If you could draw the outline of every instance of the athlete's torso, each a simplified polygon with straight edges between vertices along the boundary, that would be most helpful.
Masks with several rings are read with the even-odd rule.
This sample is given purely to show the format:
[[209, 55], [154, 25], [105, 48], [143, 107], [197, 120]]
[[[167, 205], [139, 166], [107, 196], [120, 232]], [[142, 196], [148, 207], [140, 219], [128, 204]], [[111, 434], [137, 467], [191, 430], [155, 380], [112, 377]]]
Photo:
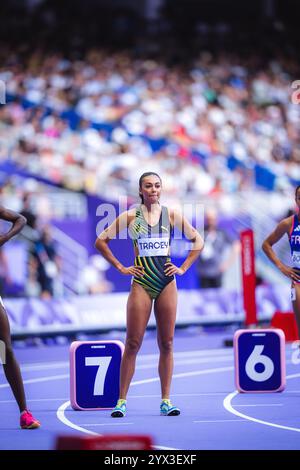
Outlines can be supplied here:
[[300, 269], [300, 224], [299, 219], [297, 214], [296, 213], [293, 217], [291, 230], [289, 235], [289, 239], [291, 251], [292, 263], [292, 267], [298, 269]]
[[145, 257], [170, 256], [170, 248], [173, 232], [173, 228], [170, 222], [168, 210], [166, 206], [162, 206], [160, 216], [158, 222], [153, 226], [148, 224], [144, 216], [141, 204], [136, 209], [136, 213], [135, 218], [130, 227], [130, 234], [133, 240], [135, 252], [135, 256]]
[[152, 299], [156, 299], [167, 285], [174, 280], [174, 275], [169, 276], [165, 275], [166, 263], [170, 261], [170, 245], [173, 232], [173, 228], [170, 222], [167, 207], [162, 205], [159, 220], [155, 226], [150, 226], [143, 215], [142, 206], [137, 206], [135, 217], [129, 228], [131, 236], [133, 240], [135, 255], [135, 265], [140, 266], [144, 268], [144, 272], [142, 277], [133, 277], [131, 282], [139, 284], [143, 287]]

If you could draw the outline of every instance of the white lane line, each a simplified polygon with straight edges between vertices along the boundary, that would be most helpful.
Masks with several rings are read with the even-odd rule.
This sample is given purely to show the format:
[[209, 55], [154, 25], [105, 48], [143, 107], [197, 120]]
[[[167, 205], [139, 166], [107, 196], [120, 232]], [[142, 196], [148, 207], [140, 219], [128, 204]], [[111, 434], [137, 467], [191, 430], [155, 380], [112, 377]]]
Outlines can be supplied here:
[[[215, 360], [229, 360], [233, 358], [233, 353], [227, 354], [225, 356], [223, 351], [219, 349], [220, 350], [212, 350], [213, 352], [211, 355], [210, 350], [205, 350], [184, 352], [180, 352], [174, 353], [174, 359], [182, 359], [191, 357], [191, 361], [195, 361], [197, 364], [197, 357], [199, 357], [199, 363], [203, 363], [208, 362], [212, 362]], [[69, 367], [69, 361], [57, 361], [59, 362], [33, 363], [29, 363], [21, 365], [22, 372], [38, 371], [43, 370], [48, 370], [60, 368]], [[146, 360], [158, 360], [159, 356], [158, 354], [151, 354], [147, 355], [142, 355], [138, 356], [138, 362]], [[152, 365], [148, 364], [140, 364], [138, 363], [136, 369], [141, 369], [155, 367], [158, 365], [156, 364]], [[191, 364], [194, 362], [184, 362], [176, 361], [176, 364], [179, 365]], [[0, 373], [2, 376], [4, 372], [1, 368]], [[216, 356], [212, 357], [209, 356]]]
[[[227, 392], [223, 392], [203, 393], [189, 393], [185, 394], [181, 393], [175, 394], [172, 393], [172, 398], [175, 397], [189, 397], [208, 396], [216, 396], [225, 395], [229, 392], [225, 391]], [[161, 398], [161, 394], [154, 394], [152, 395], [129, 395], [128, 397], [129, 399], [144, 398]]]
[[[43, 382], [58, 380], [65, 379], [69, 379], [69, 374], [60, 374], [62, 375], [57, 375], [45, 377], [41, 377], [32, 379], [29, 379], [23, 380], [23, 383], [26, 384], [36, 383]], [[0, 388], [5, 388], [9, 387], [9, 384], [7, 383], [0, 385]]]
[[[58, 401], [64, 401], [68, 399], [69, 398], [42, 398], [40, 399], [28, 399], [25, 401], [30, 402], [41, 402]], [[0, 404], [14, 403], [17, 401], [13, 400], [0, 400]]]
[[[60, 406], [57, 411], [57, 417], [61, 422], [67, 426], [71, 427], [71, 428], [86, 434], [98, 436], [103, 436], [103, 434], [100, 434], [85, 428], [77, 425], [70, 421], [65, 415], [65, 411], [70, 405], [70, 401], [67, 401]], [[163, 450], [179, 450], [176, 448], [174, 448], [162, 446], [154, 446], [153, 445], [154, 449]]]
[[[214, 356], [216, 357], [208, 358], [194, 358], [182, 360], [176, 360], [176, 357], [175, 360], [175, 366], [178, 367], [184, 365], [200, 364], [211, 363], [215, 363], [233, 361], [233, 357], [230, 356], [226, 357], [220, 356], [218, 357]], [[141, 370], [153, 368], [153, 367], [157, 367], [157, 364], [146, 364], [142, 365], [139, 365], [135, 368]]]
[[[220, 356], [228, 355], [233, 357], [233, 352], [232, 348], [231, 350], [227, 348], [220, 348], [218, 349], [196, 350], [183, 351], [179, 352], [174, 351], [174, 357], [180, 357], [184, 358], [185, 357], [206, 356], [211, 356], [215, 355]], [[149, 360], [158, 359], [159, 355], [160, 354], [157, 353], [153, 354], [146, 354], [138, 356], [138, 357], [143, 359], [145, 360]]]
[[[232, 361], [234, 357], [230, 356], [226, 356], [220, 355], [222, 356], [206, 357], [194, 357], [190, 359], [183, 359], [179, 360], [174, 357], [175, 361], [175, 366], [178, 366], [195, 364], [216, 363], [225, 361]], [[21, 368], [22, 372], [31, 372], [43, 370], [49, 370], [53, 369], [69, 367], [69, 362], [63, 362], [59, 363], [46, 363], [43, 365], [22, 366]], [[152, 368], [157, 367], [157, 363], [153, 363], [151, 364], [137, 364], [136, 370], [143, 370]], [[291, 364], [293, 361], [286, 360], [286, 364]], [[0, 373], [4, 374], [1, 369]]]
[[286, 377], [287, 379], [298, 378], [300, 375], [299, 373], [295, 373], [297, 374], [291, 374]]
[[[268, 426], [281, 429], [297, 432], [300, 432], [300, 428], [282, 425], [255, 418], [251, 416], [242, 413], [236, 410], [231, 403], [232, 401], [239, 394], [238, 390], [227, 395], [224, 400], [223, 403], [224, 408], [231, 413], [241, 418], [247, 419], [247, 420], [251, 421]], [[288, 379], [293, 378], [300, 377], [300, 373], [296, 374], [293, 374], [286, 377]]]
[[201, 420], [193, 421], [193, 423], [211, 423], [234, 422], [242, 422], [247, 423], [248, 421], [249, 420], [241, 419], [222, 419], [220, 420]]
[[[215, 356], [210, 358], [195, 358], [184, 360], [175, 360], [175, 367], [179, 367], [182, 366], [195, 364], [216, 363], [230, 361], [234, 359], [230, 356], [218, 356], [220, 357]], [[43, 370], [45, 371], [48, 370], [62, 368], [69, 368], [69, 362], [63, 362], [61, 363], [51, 363], [43, 365], [35, 365], [28, 367], [24, 366], [20, 368], [22, 372], [31, 372]], [[152, 364], [137, 364], [136, 370], [144, 370], [158, 367], [156, 363]], [[287, 360], [285, 364], [289, 364], [292, 362]], [[0, 373], [4, 373], [1, 369]]]
[[243, 404], [241, 405], [235, 405], [235, 407], [268, 407], [279, 406], [283, 406], [283, 404]]
[[[234, 366], [228, 366], [226, 367], [217, 368], [211, 369], [206, 369], [199, 371], [194, 371], [182, 373], [173, 374], [172, 379], [187, 377], [190, 377], [199, 375], [210, 374], [218, 372], [223, 372], [233, 370]], [[156, 378], [145, 379], [133, 382], [130, 386], [137, 385], [138, 385], [146, 383], [151, 383], [155, 382], [160, 381], [160, 377], [154, 377]]]
[[70, 405], [70, 401], [67, 401], [61, 405], [57, 410], [56, 414], [58, 419], [64, 424], [69, 427], [76, 430], [87, 434], [94, 435], [98, 436], [99, 434], [90, 430], [83, 428], [68, 420], [65, 415], [65, 411]]
[[[64, 361], [62, 362], [40, 363], [36, 364], [34, 363], [21, 365], [21, 371], [23, 372], [27, 372], [45, 370], [49, 370], [53, 369], [64, 368], [69, 366], [69, 362]], [[1, 374], [5, 374], [3, 370], [1, 370]]]
[[133, 425], [134, 423], [129, 422], [125, 422], [121, 421], [123, 422], [113, 423], [93, 423], [87, 424], [85, 423], [81, 425], [84, 426], [93, 427], [104, 426], [120, 426], [129, 425]]
[[[61, 405], [57, 410], [57, 418], [64, 424], [69, 427], [87, 434], [100, 435], [92, 431], [81, 426], [79, 426], [69, 420], [65, 415], [65, 411], [70, 405], [70, 401], [67, 401]], [[233, 366], [229, 366], [231, 367], [226, 367], [210, 369], [198, 371], [189, 372], [178, 374], [174, 374], [172, 378], [180, 378], [213, 373], [218, 372], [224, 372], [229, 370], [233, 370]], [[133, 382], [130, 386], [138, 385], [146, 383], [151, 383], [159, 381], [159, 377], [154, 377], [156, 378], [146, 379], [142, 380]], [[164, 450], [179, 450], [174, 448], [158, 446], [154, 446], [155, 449]]]

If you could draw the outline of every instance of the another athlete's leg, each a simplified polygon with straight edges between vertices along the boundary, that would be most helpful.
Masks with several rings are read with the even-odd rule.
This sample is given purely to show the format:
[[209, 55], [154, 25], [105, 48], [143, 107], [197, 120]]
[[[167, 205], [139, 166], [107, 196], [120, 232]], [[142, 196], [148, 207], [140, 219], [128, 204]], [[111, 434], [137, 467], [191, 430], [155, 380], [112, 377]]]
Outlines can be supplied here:
[[177, 292], [176, 281], [174, 280], [165, 287], [155, 301], [154, 308], [157, 326], [157, 337], [160, 354], [158, 367], [161, 385], [162, 398], [169, 398], [173, 369], [173, 342], [176, 318], [177, 300]]
[[296, 320], [298, 329], [298, 337], [300, 340], [300, 283], [294, 283], [295, 292], [296, 296], [295, 300], [292, 302], [293, 306], [293, 310], [295, 315]]
[[35, 429], [40, 427], [40, 423], [32, 415], [26, 408], [26, 402], [24, 388], [19, 365], [15, 357], [12, 349], [11, 340], [10, 329], [7, 315], [1, 301], [0, 308], [0, 340], [4, 342], [5, 348], [5, 353], [3, 359], [3, 364], [5, 375], [14, 395], [20, 410], [21, 415], [20, 418], [20, 425], [22, 429]]
[[4, 371], [8, 382], [12, 390], [20, 410], [22, 413], [26, 408], [26, 402], [24, 388], [19, 365], [15, 358], [14, 353], [12, 348], [10, 330], [9, 324], [6, 312], [2, 305], [0, 305], [0, 340], [4, 342], [5, 348], [5, 360], [3, 364]]
[[126, 399], [129, 386], [135, 370], [136, 357], [141, 345], [147, 324], [151, 313], [152, 301], [150, 297], [143, 287], [133, 281], [127, 304], [127, 327], [125, 349], [122, 359], [121, 365], [120, 382], [120, 399]]

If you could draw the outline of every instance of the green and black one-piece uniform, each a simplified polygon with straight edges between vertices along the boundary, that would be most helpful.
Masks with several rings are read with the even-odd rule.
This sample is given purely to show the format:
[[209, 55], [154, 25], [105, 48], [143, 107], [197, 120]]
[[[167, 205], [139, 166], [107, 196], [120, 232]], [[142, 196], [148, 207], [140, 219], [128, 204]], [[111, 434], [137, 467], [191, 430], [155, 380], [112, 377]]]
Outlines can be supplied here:
[[141, 206], [136, 207], [136, 213], [135, 218], [129, 230], [133, 241], [135, 252], [135, 265], [144, 267], [144, 274], [141, 278], [134, 276], [131, 281], [138, 283], [145, 289], [152, 299], [156, 299], [165, 287], [174, 280], [174, 275], [170, 276], [165, 275], [164, 271], [166, 268], [165, 263], [171, 261], [170, 254], [170, 250], [171, 240], [174, 232], [173, 227], [170, 222], [168, 210], [166, 206], [162, 206], [160, 217], [158, 223], [154, 226], [149, 225], [145, 219]]

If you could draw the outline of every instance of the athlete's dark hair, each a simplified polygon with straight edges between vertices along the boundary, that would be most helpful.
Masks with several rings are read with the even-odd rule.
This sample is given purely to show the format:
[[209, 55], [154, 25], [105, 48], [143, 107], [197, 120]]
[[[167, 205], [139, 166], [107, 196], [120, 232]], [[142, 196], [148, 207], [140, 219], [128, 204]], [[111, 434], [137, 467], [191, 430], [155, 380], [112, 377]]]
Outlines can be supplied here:
[[295, 197], [297, 197], [297, 193], [300, 188], [300, 185], [298, 185], [295, 190]]
[[[158, 177], [160, 181], [161, 182], [162, 182], [161, 178], [157, 173], [153, 172], [146, 172], [142, 174], [139, 179], [139, 187], [140, 191], [142, 187], [142, 182], [145, 177], [151, 176], [153, 175]], [[142, 205], [144, 202], [143, 195], [141, 193], [139, 194], [141, 199]]]

